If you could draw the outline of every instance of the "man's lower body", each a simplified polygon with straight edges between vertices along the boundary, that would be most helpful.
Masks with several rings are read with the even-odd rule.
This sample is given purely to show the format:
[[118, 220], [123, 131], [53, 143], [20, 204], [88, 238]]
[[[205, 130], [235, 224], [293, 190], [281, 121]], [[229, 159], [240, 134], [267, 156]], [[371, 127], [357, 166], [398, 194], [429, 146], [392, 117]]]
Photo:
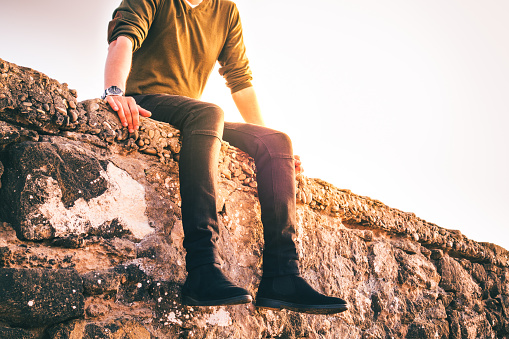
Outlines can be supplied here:
[[134, 97], [140, 106], [151, 111], [153, 119], [169, 123], [181, 131], [182, 145], [179, 161], [179, 176], [182, 201], [182, 217], [185, 239], [187, 279], [183, 289], [183, 299], [186, 304], [200, 306], [211, 306], [252, 302], [252, 298], [247, 291], [231, 283], [220, 270], [216, 244], [219, 230], [216, 203], [219, 153], [222, 139], [242, 150], [254, 158], [257, 170], [257, 179], [265, 246], [263, 253], [263, 276], [258, 290], [256, 306], [276, 309], [286, 308], [313, 313], [334, 313], [346, 310], [347, 306], [345, 300], [324, 296], [313, 290], [299, 275], [298, 258], [294, 240], [295, 230], [295, 163], [290, 139], [283, 133], [256, 125], [224, 122], [223, 111], [216, 105], [181, 96], [161, 95], [141, 95]]

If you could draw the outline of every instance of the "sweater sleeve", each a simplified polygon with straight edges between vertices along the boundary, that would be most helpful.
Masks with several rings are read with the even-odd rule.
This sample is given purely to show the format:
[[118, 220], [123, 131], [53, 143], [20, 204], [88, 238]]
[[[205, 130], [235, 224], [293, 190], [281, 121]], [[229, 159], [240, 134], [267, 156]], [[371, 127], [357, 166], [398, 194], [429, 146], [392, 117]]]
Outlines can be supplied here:
[[233, 4], [230, 16], [228, 34], [224, 45], [218, 58], [220, 66], [219, 72], [226, 80], [226, 84], [231, 90], [232, 94], [243, 89], [251, 86], [252, 74], [250, 69], [245, 47], [243, 40], [242, 28], [239, 13], [237, 7]]
[[140, 47], [147, 35], [151, 25], [155, 17], [157, 9], [163, 0], [123, 0], [119, 7], [113, 12], [113, 19], [109, 22], [108, 29], [108, 44], [115, 40], [120, 36], [125, 36], [132, 40], [133, 44], [133, 52], [140, 48]]

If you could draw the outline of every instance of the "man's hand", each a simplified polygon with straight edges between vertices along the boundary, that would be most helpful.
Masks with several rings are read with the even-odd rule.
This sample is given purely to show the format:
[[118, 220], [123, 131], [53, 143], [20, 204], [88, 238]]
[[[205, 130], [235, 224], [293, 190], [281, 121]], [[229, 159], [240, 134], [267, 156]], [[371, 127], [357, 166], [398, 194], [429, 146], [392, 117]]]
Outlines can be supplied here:
[[295, 174], [298, 175], [303, 173], [304, 172], [304, 168], [302, 167], [302, 163], [300, 159], [300, 156], [296, 155], [294, 155], [295, 165]]
[[106, 100], [114, 111], [116, 111], [123, 126], [128, 128], [130, 133], [132, 133], [139, 128], [140, 122], [139, 116], [147, 117], [151, 117], [151, 112], [141, 107], [136, 103], [135, 99], [131, 97], [117, 96], [110, 95], [106, 97], [105, 101]]

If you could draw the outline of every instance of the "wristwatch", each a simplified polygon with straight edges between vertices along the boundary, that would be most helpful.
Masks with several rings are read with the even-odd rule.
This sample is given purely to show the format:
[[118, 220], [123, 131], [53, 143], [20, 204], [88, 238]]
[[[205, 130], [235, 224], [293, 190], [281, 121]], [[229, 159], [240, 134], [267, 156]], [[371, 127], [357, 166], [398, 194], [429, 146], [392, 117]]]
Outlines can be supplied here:
[[124, 94], [124, 93], [119, 87], [115, 86], [111, 86], [105, 90], [104, 93], [101, 98], [105, 100], [106, 96], [123, 96]]

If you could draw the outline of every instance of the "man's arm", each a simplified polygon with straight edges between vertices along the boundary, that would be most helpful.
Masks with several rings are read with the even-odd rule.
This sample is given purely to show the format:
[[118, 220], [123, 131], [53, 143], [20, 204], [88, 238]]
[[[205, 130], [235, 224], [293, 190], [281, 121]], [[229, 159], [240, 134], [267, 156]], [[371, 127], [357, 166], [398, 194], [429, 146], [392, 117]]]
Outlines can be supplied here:
[[248, 87], [233, 93], [232, 97], [239, 111], [245, 122], [260, 125], [265, 126], [256, 94], [254, 87]]
[[[125, 92], [127, 79], [130, 71], [132, 60], [132, 51], [133, 45], [131, 40], [124, 36], [119, 36], [116, 40], [110, 43], [107, 56], [105, 68], [104, 85], [105, 89], [111, 86], [117, 86]], [[151, 113], [137, 105], [134, 98], [121, 96], [107, 96], [106, 99], [110, 106], [116, 111], [123, 126], [128, 127], [130, 134], [139, 128], [139, 115], [146, 117], [151, 116]]]

